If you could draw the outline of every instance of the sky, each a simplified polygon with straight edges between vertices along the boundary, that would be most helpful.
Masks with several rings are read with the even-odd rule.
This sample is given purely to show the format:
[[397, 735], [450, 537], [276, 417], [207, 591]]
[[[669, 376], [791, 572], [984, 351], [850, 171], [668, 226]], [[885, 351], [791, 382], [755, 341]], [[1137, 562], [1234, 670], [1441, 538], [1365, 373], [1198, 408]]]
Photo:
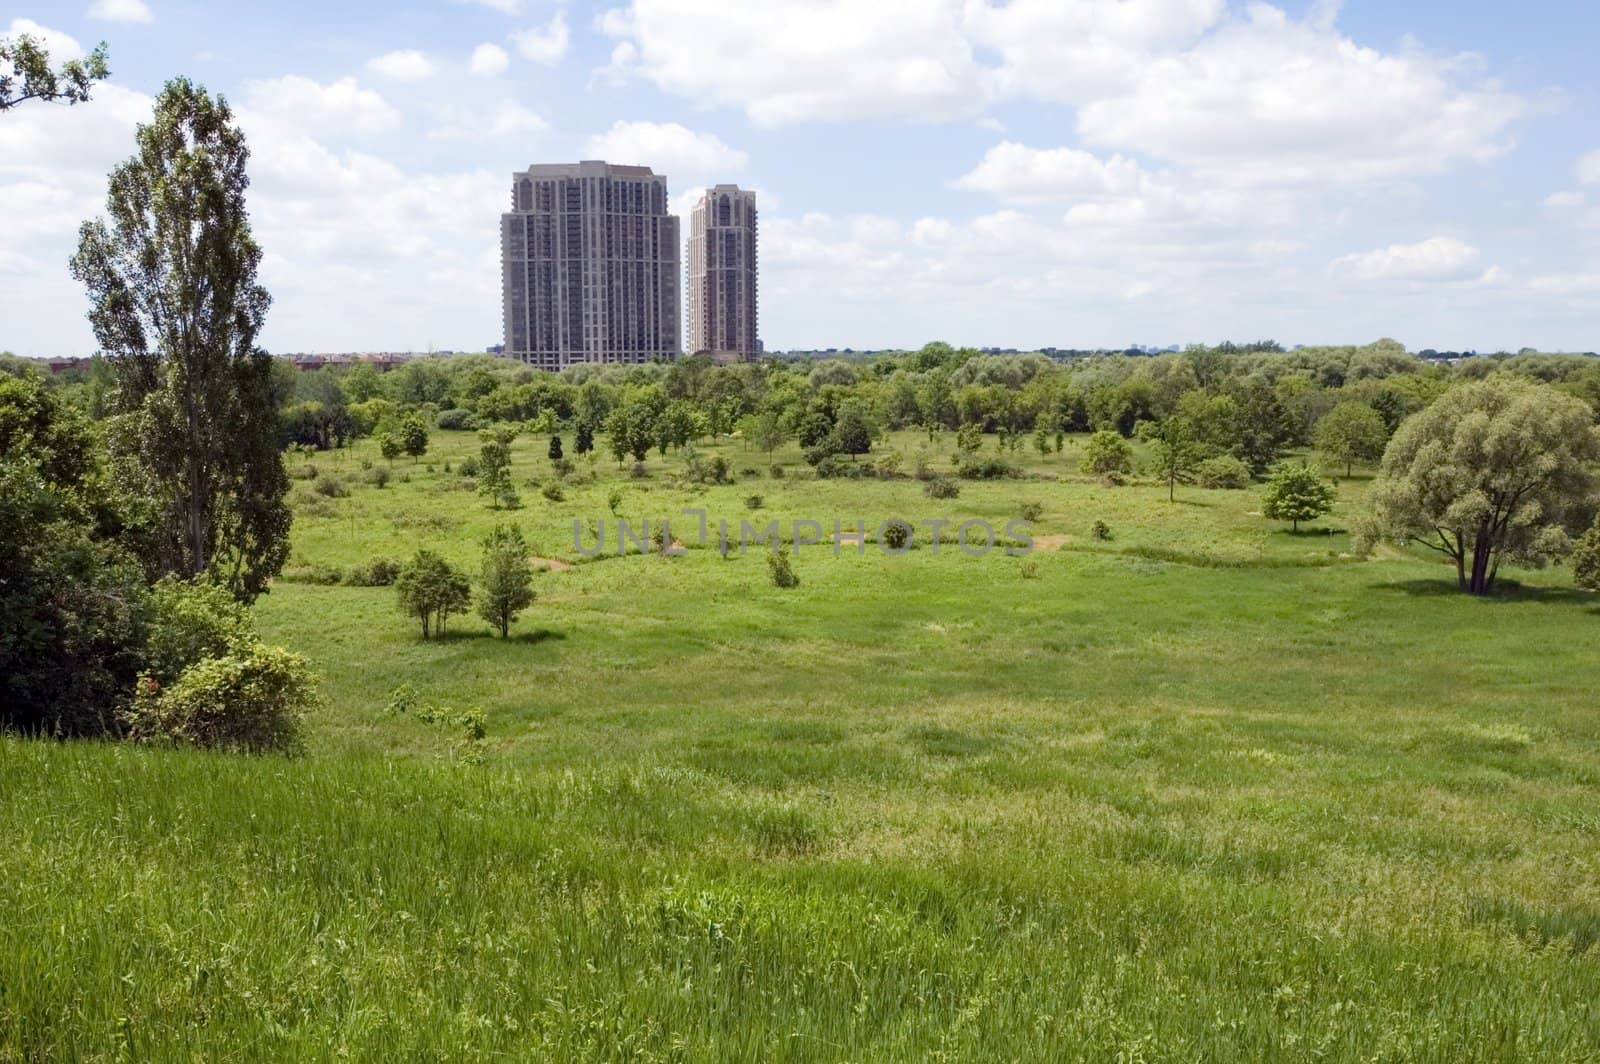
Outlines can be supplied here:
[[113, 77], [77, 108], [31, 103], [0, 114], [0, 348], [41, 357], [92, 353], [84, 294], [66, 270], [80, 222], [103, 211], [107, 171], [132, 153], [134, 131], [167, 78], [185, 74], [230, 100], [251, 144], [249, 207], [273, 304], [261, 342], [273, 351], [478, 350], [500, 339], [498, 216], [509, 204], [511, 173], [534, 163], [599, 158], [665, 172], [677, 214], [711, 183], [755, 188], [761, 212], [761, 333], [768, 349], [916, 347], [930, 340], [1029, 349], [1274, 338], [1283, 343], [1361, 343], [1392, 336], [1413, 349], [1600, 349], [1600, 76], [1592, 59], [1600, 12], [1593, 0], [1294, 0], [1277, 4], [1200, 0], [488, 0], [243, 4], [166, 0], [0, 0], [0, 35], [35, 33], [63, 59], [105, 40]]

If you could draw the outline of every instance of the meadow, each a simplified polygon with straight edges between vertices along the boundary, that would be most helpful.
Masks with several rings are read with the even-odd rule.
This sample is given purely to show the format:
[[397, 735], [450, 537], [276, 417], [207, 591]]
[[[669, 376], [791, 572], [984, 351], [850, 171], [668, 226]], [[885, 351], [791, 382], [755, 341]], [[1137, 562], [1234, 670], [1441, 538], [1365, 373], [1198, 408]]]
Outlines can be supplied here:
[[[1129, 1060], [1591, 1060], [1600, 1057], [1600, 719], [1593, 697], [1600, 607], [1561, 570], [1519, 572], [1488, 600], [1456, 594], [1452, 572], [1425, 555], [1392, 549], [1358, 560], [1344, 531], [1367, 481], [1341, 480], [1336, 511], [1298, 534], [1260, 516], [1260, 492], [1102, 484], [1078, 473], [1079, 439], [1057, 456], [1019, 450], [1023, 479], [963, 482], [959, 499], [931, 500], [915, 478], [815, 480], [792, 446], [771, 458], [732, 440], [698, 450], [729, 460], [733, 484], [690, 484], [681, 455], [650, 456], [646, 477], [585, 457], [554, 502], [544, 436], [517, 440], [514, 470], [524, 507], [495, 513], [458, 473], [477, 438], [437, 432], [423, 460], [398, 459], [383, 488], [366, 481], [383, 462], [370, 441], [308, 460], [350, 490], [334, 498], [297, 483], [293, 560], [256, 612], [263, 635], [311, 657], [324, 681], [302, 759], [0, 739], [0, 1060], [93, 1059]], [[426, 643], [387, 589], [319, 583], [372, 560], [431, 548], [471, 571], [490, 527], [517, 522], [542, 560], [537, 601], [504, 641], [470, 615]], [[759, 549], [727, 557], [694, 541], [691, 507], [732, 522], [982, 518], [998, 528], [1037, 503], [1033, 553], [972, 556], [918, 539], [905, 555], [818, 545], [795, 550], [799, 588], [774, 588]], [[671, 517], [684, 554], [581, 555], [571, 522]], [[947, 470], [954, 440], [900, 432], [874, 449]], [[482, 710], [483, 737], [463, 733], [454, 713]]]

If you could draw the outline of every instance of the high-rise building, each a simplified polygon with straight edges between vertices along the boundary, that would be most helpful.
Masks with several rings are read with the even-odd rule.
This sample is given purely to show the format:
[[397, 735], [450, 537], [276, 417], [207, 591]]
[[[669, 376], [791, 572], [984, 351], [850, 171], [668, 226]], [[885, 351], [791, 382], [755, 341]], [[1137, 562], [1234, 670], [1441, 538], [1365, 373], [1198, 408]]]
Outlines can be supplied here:
[[667, 179], [648, 168], [586, 161], [575, 164], [534, 165], [512, 176], [512, 211], [501, 215], [504, 355], [550, 371], [582, 362], [636, 363], [676, 358], [681, 351], [680, 231], [678, 218], [668, 213]]
[[740, 190], [736, 185], [721, 184], [707, 190], [691, 212], [688, 264], [689, 350], [732, 359], [754, 360], [761, 352], [757, 323], [757, 214], [754, 191]]

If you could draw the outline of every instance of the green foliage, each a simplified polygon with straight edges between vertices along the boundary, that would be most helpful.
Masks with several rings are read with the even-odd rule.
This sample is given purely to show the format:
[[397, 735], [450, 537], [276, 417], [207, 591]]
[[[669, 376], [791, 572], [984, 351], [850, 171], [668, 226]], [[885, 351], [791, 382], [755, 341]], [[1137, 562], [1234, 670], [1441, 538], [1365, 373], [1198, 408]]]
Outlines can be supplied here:
[[854, 456], [867, 453], [871, 448], [874, 431], [873, 426], [859, 403], [847, 402], [841, 408], [832, 432], [839, 452]]
[[1273, 473], [1263, 495], [1262, 514], [1270, 519], [1290, 521], [1293, 529], [1297, 531], [1300, 522], [1314, 520], [1333, 509], [1334, 487], [1315, 469], [1304, 462], [1280, 465]]
[[1459, 588], [1477, 595], [1492, 590], [1502, 559], [1538, 566], [1566, 552], [1568, 535], [1583, 518], [1594, 495], [1600, 444], [1589, 405], [1552, 387], [1501, 374], [1451, 390], [1403, 424], [1390, 443], [1371, 491], [1371, 513], [1358, 527], [1358, 544], [1368, 546], [1379, 538], [1411, 541], [1443, 554], [1455, 564]]
[[1202, 487], [1209, 489], [1221, 489], [1236, 490], [1245, 488], [1251, 483], [1252, 477], [1249, 466], [1241, 460], [1230, 455], [1220, 455], [1200, 462], [1195, 469], [1195, 481]]
[[1202, 450], [1189, 423], [1181, 417], [1170, 417], [1149, 434], [1152, 472], [1168, 486], [1169, 501], [1174, 500], [1176, 485], [1181, 482], [1186, 483], [1193, 478], [1202, 459]]
[[1346, 477], [1352, 476], [1354, 464], [1375, 462], [1381, 459], [1390, 434], [1381, 415], [1372, 406], [1357, 400], [1345, 400], [1332, 408], [1317, 424], [1315, 431], [1316, 448], [1346, 467]]
[[970, 422], [961, 425], [956, 434], [956, 446], [959, 453], [975, 453], [980, 449], [982, 441], [982, 425]]
[[799, 585], [800, 579], [793, 568], [788, 549], [784, 548], [767, 554], [767, 561], [770, 580], [775, 587], [782, 589], [792, 589]]
[[1101, 430], [1092, 435], [1085, 446], [1081, 468], [1083, 472], [1097, 476], [1111, 478], [1123, 475], [1131, 471], [1133, 454], [1131, 444], [1115, 431]]
[[1102, 519], [1096, 519], [1091, 526], [1090, 535], [1093, 540], [1100, 541], [1109, 541], [1112, 537], [1111, 529], [1107, 523]]
[[903, 521], [896, 519], [885, 523], [881, 530], [881, 540], [884, 546], [891, 550], [898, 551], [903, 549], [910, 543], [912, 531], [909, 525]]
[[343, 583], [356, 587], [380, 587], [393, 586], [402, 570], [402, 564], [389, 557], [376, 557], [365, 563], [351, 568], [344, 576]]
[[959, 497], [961, 490], [960, 483], [953, 477], [942, 475], [936, 475], [924, 482], [924, 493], [931, 499], [947, 500]]
[[513, 525], [497, 525], [484, 542], [484, 555], [480, 571], [477, 602], [477, 613], [505, 638], [520, 613], [533, 603], [535, 594], [532, 584], [533, 573], [528, 546], [519, 528]]
[[141, 678], [136, 698], [123, 719], [130, 739], [137, 742], [178, 744], [248, 753], [297, 752], [300, 747], [300, 726], [303, 713], [316, 702], [316, 680], [306, 659], [285, 649], [244, 642], [189, 666], [173, 684], [161, 685], [152, 677]]
[[479, 494], [488, 499], [494, 509], [513, 509], [521, 504], [511, 476], [511, 447], [519, 432], [512, 426], [497, 426], [479, 432], [480, 448], [475, 465]]
[[547, 451], [547, 457], [553, 462], [557, 462], [563, 460], [563, 447], [560, 435], [553, 434], [550, 438]]
[[1044, 506], [1041, 502], [1033, 501], [1026, 501], [1018, 504], [1018, 513], [1023, 520], [1031, 523], [1038, 522], [1044, 514]]
[[425, 641], [434, 635], [444, 636], [449, 616], [466, 611], [471, 599], [471, 584], [463, 574], [434, 552], [422, 548], [408, 564], [404, 566], [395, 582], [399, 607], [402, 612], [417, 619], [420, 623], [422, 637]]
[[89, 100], [92, 84], [109, 77], [106, 46], [103, 41], [84, 58], [66, 60], [58, 69], [53, 67], [44, 41], [25, 32], [0, 40], [0, 113], [28, 100], [65, 103], [71, 105]]
[[1593, 591], [1600, 591], [1600, 516], [1595, 522], [1577, 541], [1572, 552], [1571, 562], [1576, 585], [1581, 588]]
[[957, 475], [963, 479], [983, 480], [1004, 479], [1018, 476], [1021, 472], [1015, 464], [997, 456], [984, 456], [963, 452], [957, 466]]
[[[289, 555], [288, 481], [279, 452], [279, 430], [272, 358], [254, 346], [271, 299], [256, 278], [262, 252], [251, 235], [245, 204], [247, 146], [227, 104], [185, 79], [174, 79], [157, 96], [152, 121], [137, 128], [138, 154], [111, 173], [106, 219], [84, 223], [71, 272], [88, 288], [90, 324], [117, 377], [116, 414], [107, 434], [121, 493], [145, 502], [140, 553], [152, 575], [214, 573], [244, 602], [259, 596]], [[205, 298], [173, 295], [205, 293]]]
[[401, 419], [396, 434], [401, 452], [417, 459], [427, 452], [429, 441], [429, 435], [426, 424], [419, 414], [413, 413]]
[[187, 582], [168, 575], [151, 588], [145, 603], [149, 638], [144, 650], [142, 674], [154, 679], [160, 689], [172, 684], [190, 667], [206, 659], [226, 656], [231, 648], [247, 646], [255, 642], [255, 633], [248, 611], [234, 600], [224, 587], [204, 582]]
[[468, 409], [458, 407], [439, 412], [434, 422], [440, 430], [449, 431], [476, 431], [480, 426], [480, 419]]

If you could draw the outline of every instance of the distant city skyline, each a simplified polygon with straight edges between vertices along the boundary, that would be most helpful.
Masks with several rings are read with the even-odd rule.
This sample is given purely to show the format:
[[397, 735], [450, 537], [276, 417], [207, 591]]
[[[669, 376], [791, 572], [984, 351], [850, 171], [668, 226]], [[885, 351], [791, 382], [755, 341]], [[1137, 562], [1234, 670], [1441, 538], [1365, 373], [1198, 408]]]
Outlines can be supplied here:
[[760, 330], [769, 350], [913, 348], [933, 338], [970, 346], [1118, 348], [1139, 335], [1174, 343], [1268, 336], [1290, 343], [1362, 343], [1390, 335], [1415, 350], [1592, 349], [1600, 345], [1600, 89], [1591, 54], [1600, 12], [1574, 0], [1537, 0], [1521, 5], [1363, 0], [881, 0], [866, 4], [781, 0], [747, 8], [698, 0], [610, 0], [599, 8], [548, 0], [442, 0], [304, 8], [167, 0], [22, 5], [0, 19], [0, 35], [35, 33], [66, 59], [105, 39], [113, 75], [86, 105], [21, 107], [0, 117], [0, 348], [43, 357], [91, 353], [84, 293], [66, 271], [81, 222], [103, 211], [107, 172], [134, 152], [133, 131], [165, 79], [186, 74], [231, 101], [251, 145], [249, 206], [273, 303], [261, 341], [270, 351], [411, 350], [484, 344], [502, 331], [496, 218], [505, 208], [505, 175], [535, 159], [596, 159], [650, 166], [670, 182], [669, 212], [685, 219], [705, 188], [732, 182], [760, 199]]

